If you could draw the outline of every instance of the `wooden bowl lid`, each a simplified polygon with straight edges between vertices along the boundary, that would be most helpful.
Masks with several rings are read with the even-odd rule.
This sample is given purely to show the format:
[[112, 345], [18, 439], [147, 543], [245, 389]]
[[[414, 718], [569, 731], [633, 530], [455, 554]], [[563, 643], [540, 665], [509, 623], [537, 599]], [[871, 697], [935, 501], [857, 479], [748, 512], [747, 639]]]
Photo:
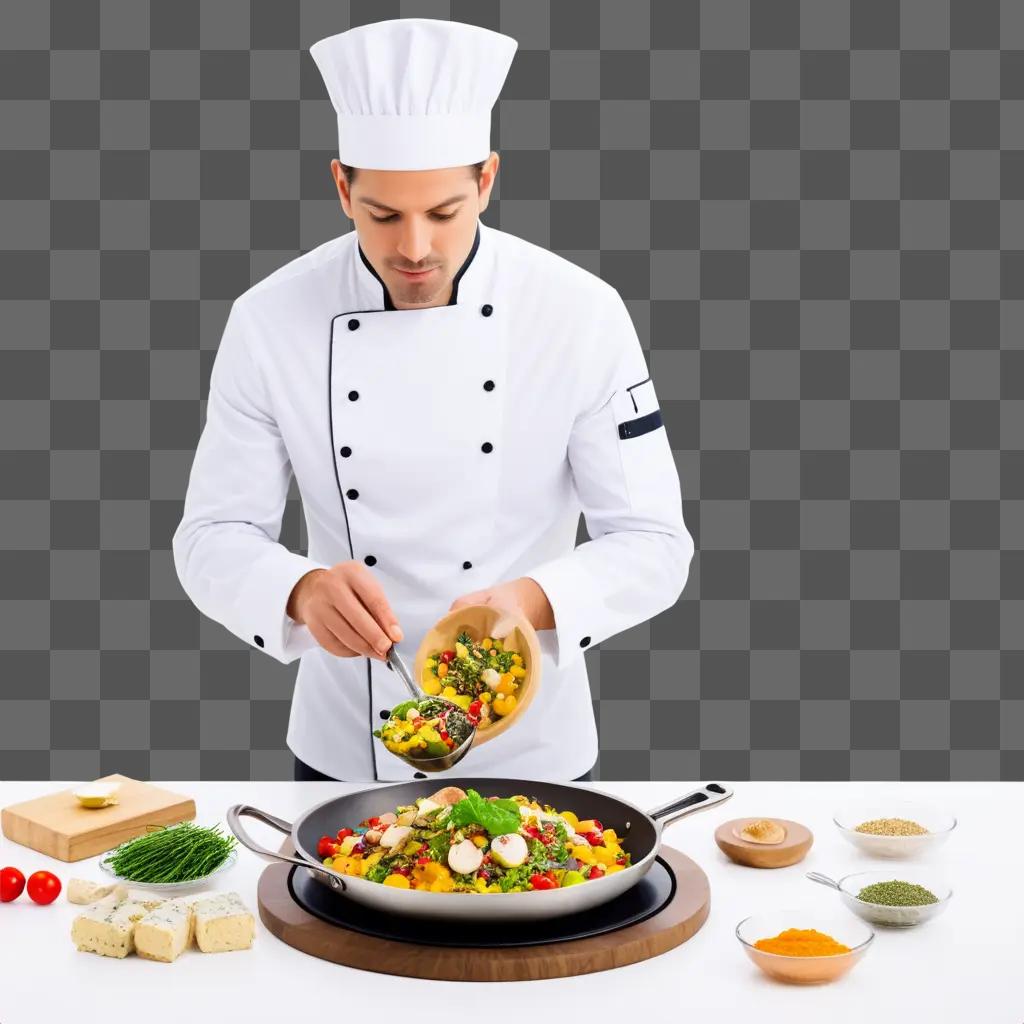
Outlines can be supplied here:
[[425, 661], [433, 652], [453, 648], [457, 635], [465, 630], [475, 641], [492, 634], [496, 626], [501, 630], [500, 639], [523, 656], [526, 674], [520, 681], [516, 695], [516, 704], [511, 713], [503, 717], [494, 716], [494, 724], [485, 729], [476, 729], [473, 747], [484, 743], [509, 729], [530, 704], [540, 684], [541, 672], [541, 650], [536, 632], [529, 621], [520, 612], [489, 605], [471, 605], [450, 612], [439, 620], [425, 635], [416, 653], [412, 670], [415, 681], [421, 685]]
[[[714, 834], [715, 840], [720, 849], [735, 862], [745, 866], [760, 868], [774, 868], [792, 865], [803, 859], [813, 844], [813, 834], [801, 823], [774, 817], [762, 816], [731, 820], [719, 825]], [[785, 830], [785, 838], [778, 844], [759, 844], [742, 839], [736, 834], [749, 824], [764, 819], [775, 821]]]

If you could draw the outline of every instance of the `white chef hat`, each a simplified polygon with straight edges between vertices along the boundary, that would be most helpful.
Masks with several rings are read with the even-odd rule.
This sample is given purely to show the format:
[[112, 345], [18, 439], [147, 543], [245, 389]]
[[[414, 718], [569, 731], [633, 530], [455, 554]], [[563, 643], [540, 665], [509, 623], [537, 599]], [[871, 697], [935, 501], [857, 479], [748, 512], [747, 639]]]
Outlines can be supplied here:
[[420, 18], [405, 18], [364, 25], [320, 40], [309, 47], [337, 114], [340, 162], [350, 167], [395, 170], [431, 169], [471, 164], [484, 160], [490, 153], [490, 116], [518, 45], [513, 37], [466, 23]]

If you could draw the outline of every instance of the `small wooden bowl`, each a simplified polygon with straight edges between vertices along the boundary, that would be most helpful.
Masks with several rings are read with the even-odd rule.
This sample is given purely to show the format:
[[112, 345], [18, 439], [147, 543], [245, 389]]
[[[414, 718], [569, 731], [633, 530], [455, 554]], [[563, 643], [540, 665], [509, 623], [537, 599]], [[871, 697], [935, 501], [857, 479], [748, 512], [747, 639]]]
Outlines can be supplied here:
[[472, 605], [450, 612], [442, 618], [427, 632], [416, 653], [413, 666], [414, 680], [421, 686], [425, 661], [435, 651], [454, 648], [455, 638], [464, 630], [475, 640], [494, 635], [492, 631], [497, 625], [502, 631], [502, 635], [498, 637], [523, 656], [526, 675], [520, 680], [516, 695], [516, 706], [509, 715], [495, 718], [494, 724], [485, 729], [477, 729], [473, 746], [482, 744], [506, 731], [529, 706], [540, 684], [542, 655], [538, 638], [532, 625], [521, 613], [491, 605]]
[[782, 826], [786, 834], [782, 842], [777, 844], [760, 844], [741, 839], [736, 834], [749, 824], [762, 818], [742, 818], [725, 822], [716, 829], [714, 836], [717, 845], [730, 859], [742, 865], [758, 868], [776, 868], [792, 865], [803, 859], [813, 844], [813, 836], [809, 829], [799, 823], [779, 818], [769, 818]]

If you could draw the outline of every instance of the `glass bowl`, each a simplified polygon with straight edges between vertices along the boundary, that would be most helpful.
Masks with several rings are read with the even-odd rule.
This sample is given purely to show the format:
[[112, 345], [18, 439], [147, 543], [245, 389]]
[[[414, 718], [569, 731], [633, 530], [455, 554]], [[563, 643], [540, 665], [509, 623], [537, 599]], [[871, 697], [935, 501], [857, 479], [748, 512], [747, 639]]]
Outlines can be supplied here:
[[[845, 906], [863, 919], [872, 923], [889, 927], [911, 927], [937, 917], [945, 910], [949, 903], [953, 891], [940, 877], [930, 872], [914, 870], [910, 871], [869, 871], [848, 875], [838, 880], [840, 897]], [[869, 903], [858, 898], [858, 894], [865, 886], [894, 880], [894, 874], [900, 880], [923, 886], [937, 896], [939, 902], [917, 906], [890, 906]]]
[[[950, 814], [932, 805], [878, 796], [870, 799], [852, 802], [841, 807], [832, 818], [842, 836], [861, 851], [873, 856], [890, 857], [904, 857], [916, 855], [934, 850], [945, 841], [956, 826], [958, 820]], [[891, 836], [857, 832], [855, 827], [864, 822], [880, 818], [902, 818], [914, 821], [929, 830], [924, 835]]]
[[[789, 983], [812, 984], [830, 982], [844, 975], [860, 961], [873, 943], [874, 931], [861, 921], [845, 916], [838, 916], [803, 910], [781, 910], [747, 917], [736, 926], [736, 936], [748, 957], [763, 971], [774, 979]], [[851, 948], [849, 952], [825, 956], [794, 956], [771, 953], [757, 949], [754, 944], [761, 939], [775, 936], [789, 928], [817, 929]]]
[[172, 883], [151, 883], [135, 881], [117, 874], [105, 858], [111, 856], [110, 852], [103, 855], [99, 862], [99, 868], [112, 879], [129, 887], [135, 889], [157, 893], [179, 894], [186, 893], [205, 886], [211, 878], [228, 870], [236, 863], [238, 855], [238, 848], [234, 847], [220, 866], [203, 876], [185, 881]]

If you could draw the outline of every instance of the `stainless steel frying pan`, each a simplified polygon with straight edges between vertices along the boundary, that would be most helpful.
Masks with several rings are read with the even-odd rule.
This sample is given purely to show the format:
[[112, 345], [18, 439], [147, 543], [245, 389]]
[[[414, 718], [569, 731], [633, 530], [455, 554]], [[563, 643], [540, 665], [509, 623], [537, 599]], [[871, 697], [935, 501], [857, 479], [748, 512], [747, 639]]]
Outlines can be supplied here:
[[[534, 920], [576, 913], [607, 902], [635, 885], [651, 869], [660, 848], [663, 828], [685, 816], [721, 803], [733, 796], [731, 787], [713, 782], [647, 812], [628, 802], [595, 789], [569, 784], [498, 778], [445, 778], [445, 785], [476, 789], [484, 796], [509, 797], [520, 794], [561, 810], [571, 810], [581, 820], [598, 819], [605, 828], [614, 828], [632, 859], [631, 866], [600, 879], [550, 891], [488, 894], [444, 893], [399, 889], [340, 873], [324, 866], [315, 852], [319, 838], [337, 831], [437, 792], [437, 782], [419, 781], [368, 789], [328, 799], [303, 813], [294, 824], [247, 804], [237, 804], [228, 809], [227, 823], [242, 845], [265, 859], [298, 865], [339, 894], [386, 914], [454, 920]], [[291, 858], [258, 845], [245, 831], [240, 818], [253, 817], [290, 836], [297, 855]]]

